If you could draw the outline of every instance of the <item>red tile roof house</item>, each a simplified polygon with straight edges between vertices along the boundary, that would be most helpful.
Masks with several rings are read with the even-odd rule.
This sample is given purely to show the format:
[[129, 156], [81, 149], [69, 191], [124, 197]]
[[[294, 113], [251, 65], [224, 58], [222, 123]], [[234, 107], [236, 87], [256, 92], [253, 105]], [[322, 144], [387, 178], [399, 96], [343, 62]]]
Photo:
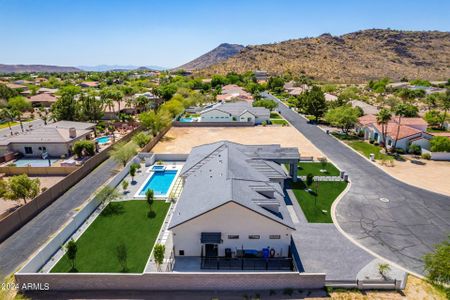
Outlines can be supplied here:
[[83, 82], [79, 84], [82, 87], [93, 87], [95, 88], [99, 86], [99, 83], [94, 81], [89, 81], [91, 82]]
[[[386, 133], [386, 143], [388, 148], [393, 147], [398, 131], [398, 139], [395, 147], [407, 151], [411, 144], [418, 145], [425, 149], [429, 149], [430, 146], [429, 141], [433, 136], [425, 131], [428, 125], [427, 122], [420, 118], [401, 118], [401, 125], [398, 124], [398, 117], [394, 117], [387, 126]], [[360, 117], [356, 129], [357, 132], [364, 132], [364, 139], [369, 140], [373, 140], [378, 143], [383, 143], [382, 132], [382, 126], [378, 124], [374, 115], [367, 115]]]
[[252, 102], [253, 98], [251, 94], [247, 92], [241, 87], [237, 85], [233, 84], [229, 84], [222, 87], [222, 91], [220, 96], [219, 94], [216, 98], [218, 101], [223, 102], [238, 100], [240, 100]]

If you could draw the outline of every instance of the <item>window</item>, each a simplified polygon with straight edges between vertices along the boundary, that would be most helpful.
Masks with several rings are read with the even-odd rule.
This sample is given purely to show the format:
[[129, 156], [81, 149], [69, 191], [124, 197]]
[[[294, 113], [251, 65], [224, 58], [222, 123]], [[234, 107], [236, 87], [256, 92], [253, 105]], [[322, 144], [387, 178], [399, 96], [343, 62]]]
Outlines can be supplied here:
[[179, 250], [179, 254], [180, 256], [184, 256], [184, 250]]
[[248, 238], [251, 239], [260, 239], [260, 235], [249, 235]]
[[25, 147], [24, 150], [25, 148], [25, 153], [28, 154], [32, 154], [33, 152], [32, 147]]
[[269, 235], [269, 239], [279, 239], [282, 237], [279, 235]]
[[388, 140], [388, 146], [391, 146], [392, 142], [392, 140]]
[[228, 235], [228, 239], [239, 239], [239, 235]]

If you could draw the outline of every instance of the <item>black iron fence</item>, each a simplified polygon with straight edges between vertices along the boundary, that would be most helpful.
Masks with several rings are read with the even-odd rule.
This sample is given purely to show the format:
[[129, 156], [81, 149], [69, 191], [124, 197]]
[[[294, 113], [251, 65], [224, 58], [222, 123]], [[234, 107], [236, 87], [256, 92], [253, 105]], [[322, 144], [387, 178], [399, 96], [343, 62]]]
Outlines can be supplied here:
[[201, 268], [204, 269], [227, 270], [255, 270], [292, 271], [293, 269], [293, 262], [292, 258], [238, 258], [216, 257], [201, 257]]

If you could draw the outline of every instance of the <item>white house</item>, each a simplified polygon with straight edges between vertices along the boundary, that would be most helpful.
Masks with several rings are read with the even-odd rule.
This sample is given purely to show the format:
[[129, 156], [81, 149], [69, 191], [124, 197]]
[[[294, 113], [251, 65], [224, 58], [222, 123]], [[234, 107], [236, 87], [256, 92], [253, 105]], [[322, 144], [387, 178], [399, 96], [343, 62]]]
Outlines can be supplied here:
[[266, 122], [270, 119], [270, 112], [268, 109], [261, 107], [254, 107], [250, 104], [246, 102], [236, 102], [232, 103], [220, 103], [210, 108], [200, 112], [200, 122], [250, 122], [254, 124], [260, 124]]
[[173, 235], [174, 252], [176, 256], [205, 257], [261, 257], [265, 251], [270, 251], [270, 257], [281, 258], [290, 256], [291, 234], [294, 228], [284, 201], [283, 182], [289, 177], [280, 166], [281, 163], [288, 163], [295, 167], [299, 159], [298, 148], [283, 148], [278, 145], [261, 145], [249, 146], [225, 141], [194, 147], [181, 172], [183, 183], [183, 190], [174, 212], [169, 227]]

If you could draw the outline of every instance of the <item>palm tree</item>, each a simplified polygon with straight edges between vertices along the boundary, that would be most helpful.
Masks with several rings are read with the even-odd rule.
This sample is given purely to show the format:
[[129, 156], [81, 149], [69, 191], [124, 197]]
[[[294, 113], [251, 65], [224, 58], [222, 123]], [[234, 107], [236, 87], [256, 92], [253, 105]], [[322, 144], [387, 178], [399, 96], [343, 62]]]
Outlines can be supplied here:
[[446, 95], [442, 97], [440, 103], [443, 110], [444, 111], [442, 121], [441, 128], [444, 128], [444, 122], [445, 122], [447, 117], [447, 113], [450, 108], [450, 90], [448, 87], [445, 94]]
[[393, 152], [397, 151], [396, 150], [396, 146], [400, 131], [401, 124], [401, 120], [407, 113], [408, 108], [405, 103], [401, 103], [397, 105], [394, 110], [396, 116], [398, 116], [398, 120], [396, 136], [393, 146], [391, 150]]
[[388, 109], [384, 108], [380, 110], [376, 116], [377, 123], [379, 126], [380, 124], [382, 129], [382, 133], [383, 145], [386, 152], [387, 152], [386, 134], [388, 123], [390, 122], [391, 118], [391, 113]]
[[11, 135], [13, 135], [13, 130], [12, 132], [11, 124], [10, 123], [14, 121], [15, 114], [14, 113], [11, 109], [7, 108], [3, 108], [0, 110], [0, 114], [1, 118], [3, 118], [7, 119], [8, 125], [8, 126], [10, 130]]

